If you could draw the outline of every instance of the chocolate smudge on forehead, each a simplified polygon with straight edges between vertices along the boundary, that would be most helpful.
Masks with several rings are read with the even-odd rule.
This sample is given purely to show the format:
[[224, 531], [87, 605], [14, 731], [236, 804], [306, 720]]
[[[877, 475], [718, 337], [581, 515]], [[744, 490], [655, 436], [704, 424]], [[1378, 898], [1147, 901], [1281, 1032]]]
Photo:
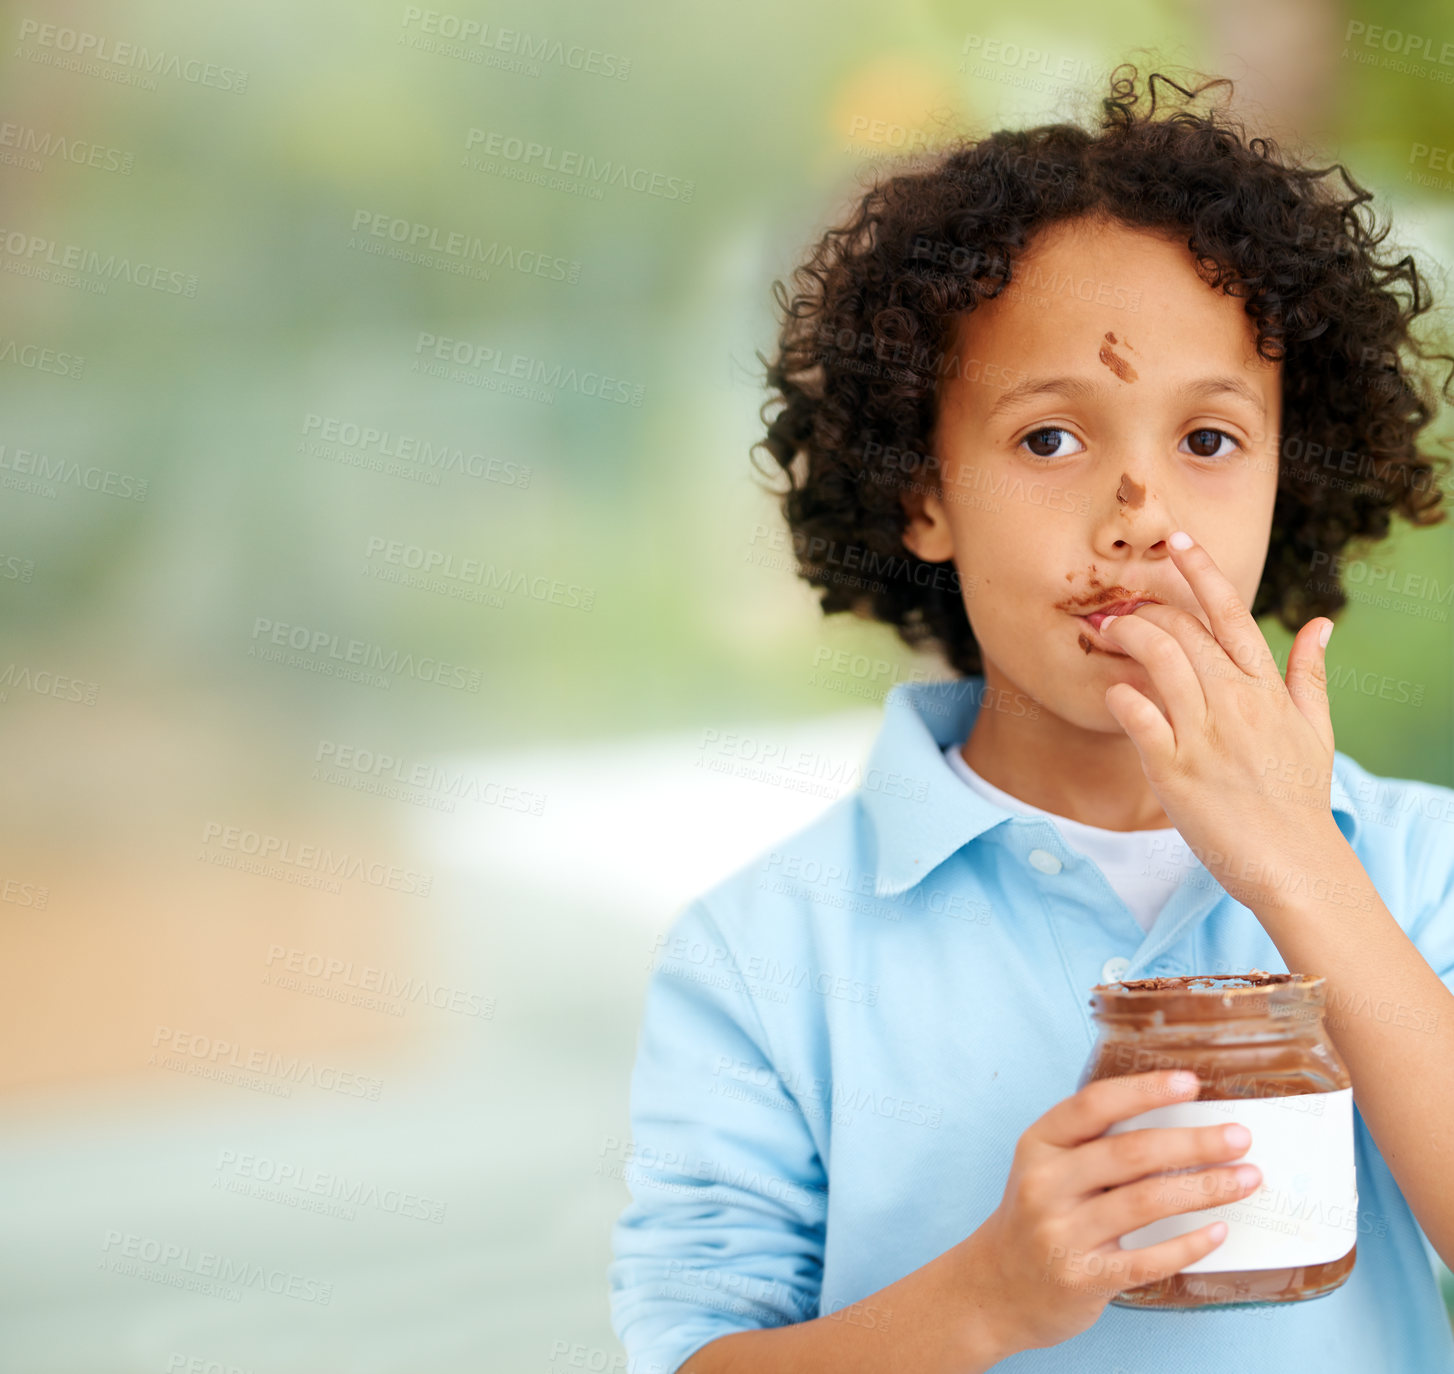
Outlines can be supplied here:
[[1144, 502], [1145, 494], [1145, 488], [1132, 480], [1128, 475], [1123, 473], [1116, 495], [1117, 501], [1128, 506], [1132, 509], [1139, 509]]
[[1122, 381], [1133, 382], [1138, 378], [1137, 372], [1127, 361], [1114, 352], [1111, 346], [1115, 341], [1114, 335], [1108, 331], [1098, 353], [1099, 360], [1110, 368]]

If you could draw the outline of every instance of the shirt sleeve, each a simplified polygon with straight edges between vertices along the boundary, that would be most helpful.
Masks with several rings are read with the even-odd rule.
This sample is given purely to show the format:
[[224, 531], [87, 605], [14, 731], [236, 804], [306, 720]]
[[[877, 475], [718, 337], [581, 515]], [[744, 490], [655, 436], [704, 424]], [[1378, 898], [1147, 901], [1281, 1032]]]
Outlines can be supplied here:
[[777, 1064], [734, 955], [702, 901], [683, 910], [659, 945], [647, 992], [630, 1092], [631, 1143], [626, 1178], [632, 1199], [613, 1227], [609, 1279], [613, 1328], [627, 1349], [629, 1374], [673, 1374], [701, 1345], [734, 1331], [796, 1323], [818, 1315], [826, 1212], [827, 1176], [798, 1098], [788, 1087], [795, 1077]]

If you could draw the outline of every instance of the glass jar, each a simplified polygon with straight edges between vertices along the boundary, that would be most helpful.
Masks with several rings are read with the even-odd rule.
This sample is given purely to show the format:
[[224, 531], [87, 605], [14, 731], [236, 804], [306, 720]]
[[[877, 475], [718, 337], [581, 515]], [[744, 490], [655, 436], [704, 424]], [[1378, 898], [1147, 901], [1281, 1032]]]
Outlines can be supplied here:
[[1249, 972], [1096, 984], [1090, 1002], [1099, 1033], [1077, 1087], [1097, 1079], [1167, 1069], [1191, 1069], [1201, 1079], [1198, 1099], [1155, 1108], [1114, 1124], [1106, 1134], [1152, 1126], [1244, 1125], [1252, 1132], [1252, 1145], [1232, 1163], [1248, 1162], [1263, 1169], [1262, 1185], [1233, 1203], [1163, 1217], [1120, 1238], [1123, 1249], [1141, 1248], [1225, 1219], [1229, 1233], [1208, 1255], [1160, 1281], [1123, 1291], [1110, 1300], [1116, 1306], [1161, 1309], [1299, 1302], [1325, 1295], [1345, 1283], [1355, 1264], [1357, 1219], [1351, 1081], [1324, 1027], [1325, 979], [1308, 974]]

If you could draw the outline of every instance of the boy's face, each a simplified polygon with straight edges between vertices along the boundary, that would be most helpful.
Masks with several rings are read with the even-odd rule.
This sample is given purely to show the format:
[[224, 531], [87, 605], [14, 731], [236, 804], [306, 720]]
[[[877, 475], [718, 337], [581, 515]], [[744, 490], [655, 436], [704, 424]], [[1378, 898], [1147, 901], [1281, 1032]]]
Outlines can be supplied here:
[[[1106, 686], [1124, 680], [1164, 707], [1142, 666], [1106, 640], [1084, 615], [1100, 605], [1142, 595], [1208, 618], [1171, 559], [1166, 538], [1182, 528], [1205, 547], [1250, 608], [1266, 558], [1276, 489], [1282, 367], [1256, 357], [1254, 329], [1242, 302], [1204, 284], [1183, 241], [1096, 220], [1055, 224], [1036, 236], [1016, 264], [1012, 288], [960, 319], [958, 362], [942, 383], [933, 450], [940, 463], [936, 493], [932, 472], [903, 497], [911, 516], [904, 543], [922, 559], [955, 562], [989, 686], [1028, 693], [1058, 716], [1085, 729], [1122, 732], [1103, 702]], [[1054, 380], [1062, 385], [1032, 395], [1020, 389]]]

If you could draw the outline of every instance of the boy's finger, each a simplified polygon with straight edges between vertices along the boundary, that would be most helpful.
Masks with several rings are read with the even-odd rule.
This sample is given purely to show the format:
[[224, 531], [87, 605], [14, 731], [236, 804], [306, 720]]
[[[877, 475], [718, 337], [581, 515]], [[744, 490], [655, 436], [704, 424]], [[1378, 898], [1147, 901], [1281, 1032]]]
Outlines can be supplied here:
[[1227, 1231], [1226, 1222], [1217, 1222], [1151, 1246], [1125, 1250], [1110, 1248], [1095, 1252], [1102, 1262], [1098, 1265], [1104, 1276], [1098, 1289], [1108, 1297], [1167, 1278], [1209, 1254], [1224, 1241]]
[[1202, 1126], [1165, 1126], [1126, 1130], [1087, 1143], [1076, 1156], [1077, 1180], [1083, 1196], [1097, 1196], [1106, 1188], [1115, 1188], [1151, 1174], [1194, 1168], [1203, 1165], [1222, 1163], [1248, 1151], [1250, 1143], [1230, 1143], [1227, 1137], [1228, 1126], [1218, 1124]]
[[1194, 1100], [1198, 1086], [1194, 1076], [1188, 1074], [1181, 1084], [1182, 1071], [1160, 1070], [1154, 1072], [1095, 1080], [1057, 1104], [1030, 1126], [1026, 1133], [1041, 1142], [1068, 1149], [1099, 1137], [1114, 1123], [1163, 1105]]

